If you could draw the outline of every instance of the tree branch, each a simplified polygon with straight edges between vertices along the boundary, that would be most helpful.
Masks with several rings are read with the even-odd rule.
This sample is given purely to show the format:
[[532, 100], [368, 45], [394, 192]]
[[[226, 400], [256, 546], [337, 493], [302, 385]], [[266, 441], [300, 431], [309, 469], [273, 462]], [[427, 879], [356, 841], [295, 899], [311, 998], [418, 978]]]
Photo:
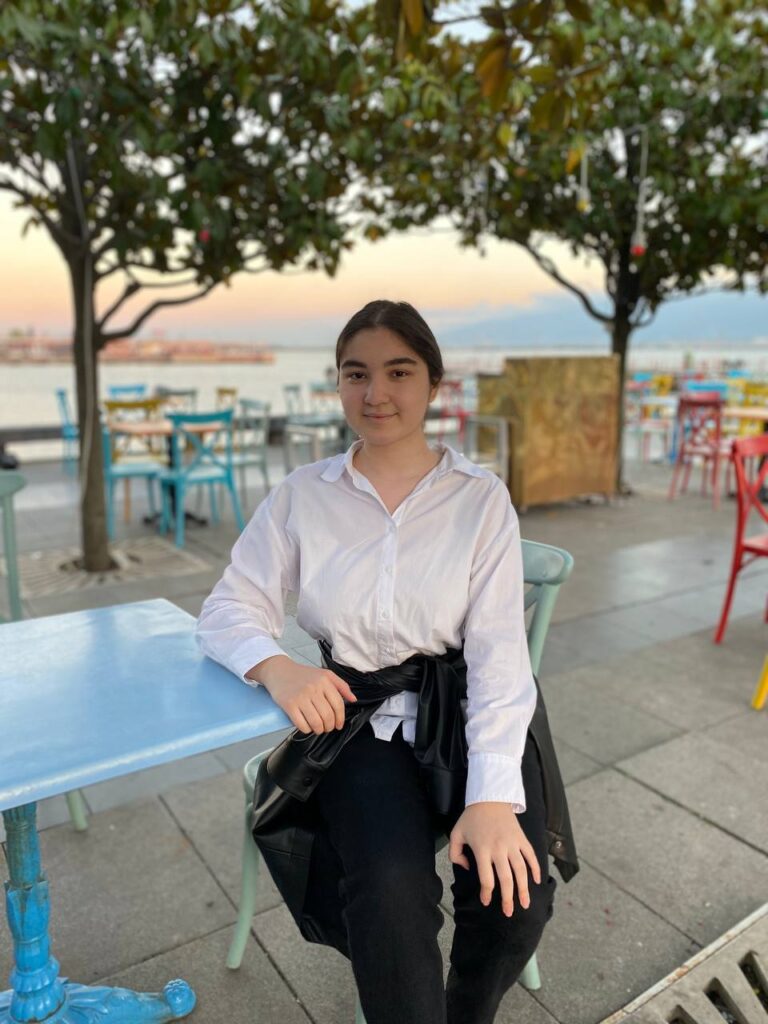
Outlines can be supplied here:
[[542, 255], [528, 241], [521, 244], [529, 253], [543, 270], [557, 282], [568, 290], [578, 298], [590, 316], [604, 323], [608, 324], [612, 322], [612, 318], [596, 309], [586, 294], [573, 284], [562, 277], [550, 259]]
[[31, 208], [35, 216], [38, 216], [48, 229], [53, 238], [62, 249], [69, 247], [82, 245], [82, 239], [72, 235], [55, 222], [44, 212], [38, 209], [34, 204], [35, 196], [13, 183], [6, 180], [0, 180], [0, 190], [7, 190], [15, 193], [23, 199]]
[[121, 338], [131, 337], [151, 315], [160, 308], [185, 304], [202, 298], [215, 288], [219, 282], [215, 281], [193, 295], [176, 299], [158, 300], [145, 309], [133, 322], [130, 326], [123, 330], [115, 330], [101, 335], [101, 347], [114, 340]]
[[125, 302], [141, 288], [141, 284], [132, 277], [125, 287], [121, 295], [117, 298], [100, 319], [97, 324], [99, 334], [103, 334], [103, 329], [109, 320], [122, 306]]

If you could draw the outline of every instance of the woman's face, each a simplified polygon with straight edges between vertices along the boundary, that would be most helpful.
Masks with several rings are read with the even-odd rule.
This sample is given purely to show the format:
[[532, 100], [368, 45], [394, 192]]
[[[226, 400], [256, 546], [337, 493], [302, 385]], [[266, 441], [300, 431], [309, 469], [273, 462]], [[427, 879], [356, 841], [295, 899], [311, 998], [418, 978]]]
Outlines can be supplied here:
[[384, 327], [362, 329], [346, 344], [341, 359], [339, 382], [339, 392], [346, 419], [351, 427], [369, 444], [384, 445], [395, 443], [422, 431], [428, 405], [437, 394], [437, 387], [431, 387], [427, 363], [404, 342], [400, 336]]

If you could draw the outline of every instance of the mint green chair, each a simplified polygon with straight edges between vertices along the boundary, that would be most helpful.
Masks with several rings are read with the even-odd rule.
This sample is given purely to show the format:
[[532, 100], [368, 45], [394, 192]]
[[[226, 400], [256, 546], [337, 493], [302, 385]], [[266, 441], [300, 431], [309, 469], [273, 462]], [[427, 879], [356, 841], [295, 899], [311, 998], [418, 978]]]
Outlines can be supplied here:
[[[560, 587], [570, 576], [573, 566], [573, 557], [563, 549], [541, 543], [522, 540], [524, 578], [528, 587], [525, 597], [525, 607], [528, 620], [527, 633], [530, 658], [533, 672], [538, 675], [546, 637]], [[268, 749], [245, 764], [243, 780], [246, 800], [244, 843], [243, 847], [241, 893], [237, 923], [227, 958], [227, 966], [232, 969], [239, 969], [246, 946], [255, 909], [260, 857], [250, 831], [250, 812], [256, 775], [260, 762], [270, 753]], [[532, 991], [541, 988], [537, 958], [534, 954], [520, 977], [521, 984]], [[366, 1024], [358, 1001], [355, 1024]], [[447, 839], [443, 838], [437, 843], [437, 852], [447, 844]]]
[[265, 402], [253, 399], [240, 399], [240, 413], [236, 437], [237, 446], [232, 455], [232, 463], [234, 468], [239, 470], [240, 486], [240, 494], [243, 506], [247, 506], [247, 490], [246, 469], [250, 466], [258, 467], [263, 477], [266, 492], [270, 489], [268, 470], [268, 448], [270, 417], [270, 404]]
[[3, 530], [3, 550], [7, 580], [10, 621], [23, 619], [23, 609], [21, 604], [13, 499], [14, 494], [26, 487], [26, 480], [21, 473], [10, 471], [0, 471], [0, 504], [2, 508]]
[[[10, 617], [13, 622], [23, 618], [23, 608], [21, 603], [13, 499], [14, 495], [26, 486], [26, 478], [18, 472], [0, 471], [0, 505], [2, 509], [3, 529], [3, 552], [8, 586]], [[85, 803], [79, 789], [65, 794], [72, 823], [77, 831], [87, 830], [87, 820]]]

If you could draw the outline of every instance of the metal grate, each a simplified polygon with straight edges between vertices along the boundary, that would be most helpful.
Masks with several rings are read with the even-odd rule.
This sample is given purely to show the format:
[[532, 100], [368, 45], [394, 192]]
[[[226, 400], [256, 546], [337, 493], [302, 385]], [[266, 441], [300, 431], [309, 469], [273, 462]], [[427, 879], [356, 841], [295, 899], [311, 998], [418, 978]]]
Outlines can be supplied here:
[[[166, 578], [201, 572], [210, 569], [210, 565], [201, 558], [172, 544], [160, 537], [140, 537], [126, 540], [111, 547], [111, 553], [117, 565], [115, 569], [104, 573], [89, 573], [76, 569], [71, 563], [82, 552], [77, 547], [48, 551], [34, 551], [18, 556], [21, 596], [26, 599], [56, 594], [70, 593], [101, 586], [160, 577]], [[6, 574], [4, 560], [0, 559], [0, 578]]]
[[760, 908], [631, 1003], [604, 1020], [600, 1024], [768, 1024], [768, 903]]

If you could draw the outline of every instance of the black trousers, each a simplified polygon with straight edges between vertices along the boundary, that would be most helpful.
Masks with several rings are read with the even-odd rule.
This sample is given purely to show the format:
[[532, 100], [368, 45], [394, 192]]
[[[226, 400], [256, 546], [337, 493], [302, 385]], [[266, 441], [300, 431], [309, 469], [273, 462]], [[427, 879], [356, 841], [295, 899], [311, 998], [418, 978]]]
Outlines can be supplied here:
[[449, 833], [456, 821], [436, 815], [427, 801], [411, 746], [403, 740], [400, 727], [391, 741], [378, 740], [368, 724], [345, 748], [324, 776], [312, 797], [321, 821], [310, 870], [309, 883], [312, 904], [328, 919], [322, 901], [332, 879], [343, 873], [342, 892], [334, 894], [343, 919], [336, 924], [346, 931], [354, 975], [367, 1024], [492, 1024], [503, 994], [512, 986], [535, 951], [552, 908], [556, 880], [549, 876], [541, 773], [535, 745], [528, 739], [522, 764], [527, 810], [518, 819], [536, 854], [541, 868], [542, 883], [536, 886], [529, 872], [530, 906], [524, 910], [517, 901], [511, 919], [502, 914], [498, 881], [489, 907], [480, 904], [478, 875], [471, 849], [465, 847], [472, 869], [453, 866], [454, 933], [447, 984], [443, 985], [443, 965], [437, 939], [444, 918], [439, 908], [443, 888], [435, 867], [435, 838]]

